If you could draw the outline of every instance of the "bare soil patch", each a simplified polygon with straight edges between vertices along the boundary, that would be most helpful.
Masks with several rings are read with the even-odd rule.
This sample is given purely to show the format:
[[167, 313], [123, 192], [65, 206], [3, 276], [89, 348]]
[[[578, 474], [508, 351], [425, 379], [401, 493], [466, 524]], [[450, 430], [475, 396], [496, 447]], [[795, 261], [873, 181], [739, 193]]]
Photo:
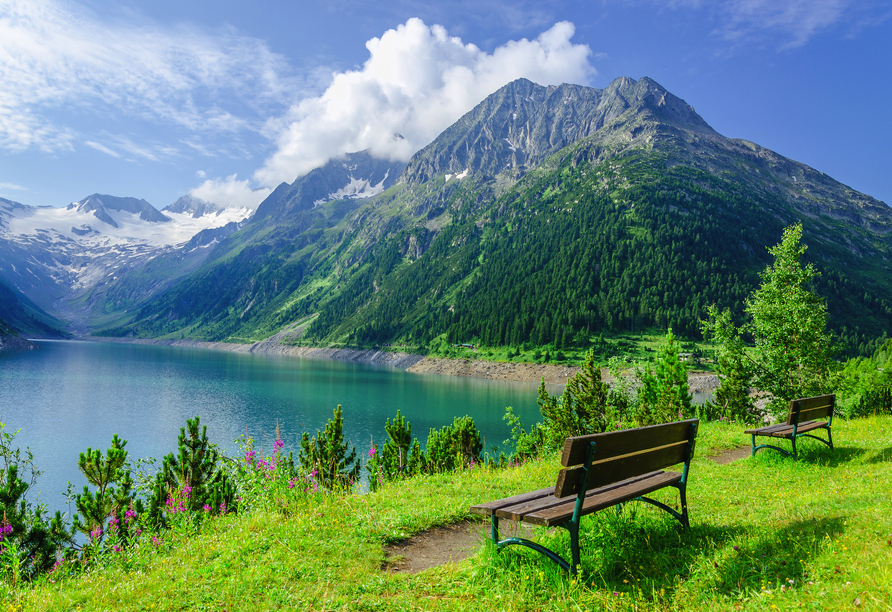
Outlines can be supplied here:
[[751, 446], [743, 445], [732, 449], [728, 449], [716, 455], [708, 457], [710, 459], [719, 464], [728, 464], [739, 459], [745, 458], [751, 456]]
[[[398, 573], [415, 573], [449, 563], [455, 563], [477, 554], [489, 536], [490, 522], [464, 521], [450, 525], [432, 528], [385, 547], [386, 560], [382, 568], [384, 571]], [[511, 521], [503, 521], [500, 525], [500, 536], [505, 537], [530, 537], [533, 531], [531, 527]]]

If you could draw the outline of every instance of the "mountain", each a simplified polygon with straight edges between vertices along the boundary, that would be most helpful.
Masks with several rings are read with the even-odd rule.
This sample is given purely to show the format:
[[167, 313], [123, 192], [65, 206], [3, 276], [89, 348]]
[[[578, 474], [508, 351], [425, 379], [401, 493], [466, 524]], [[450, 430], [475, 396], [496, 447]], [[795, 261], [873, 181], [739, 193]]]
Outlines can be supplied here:
[[[639, 80], [621, 77], [602, 90], [574, 85], [543, 87], [520, 79], [495, 92], [413, 157], [394, 180], [396, 169], [375, 168], [372, 179], [351, 174], [354, 157], [332, 163], [274, 191], [243, 228], [221, 240], [196, 270], [129, 313], [130, 321], [103, 333], [238, 341], [257, 340], [297, 324], [307, 340], [318, 343], [477, 342], [488, 345], [586, 346], [600, 331], [670, 326], [685, 335], [696, 336], [707, 304], [716, 303], [738, 314], [769, 258], [766, 247], [778, 243], [784, 226], [801, 221], [810, 259], [822, 273], [815, 288], [827, 298], [831, 326], [852, 352], [865, 351], [881, 333], [892, 333], [892, 277], [888, 265], [892, 208], [808, 167], [748, 141], [722, 137], [685, 102], [646, 77]], [[356, 154], [370, 170], [375, 162], [365, 154]], [[374, 196], [357, 200], [349, 195], [373, 192]]]
[[[0, 278], [52, 317], [66, 320], [75, 333], [84, 333], [96, 322], [107, 324], [118, 316], [114, 308], [106, 307], [104, 293], [129, 273], [135, 273], [157, 257], [173, 253], [173, 257], [154, 284], [150, 282], [136, 294], [143, 300], [195, 268], [211, 250], [207, 246], [233, 230], [252, 213], [249, 209], [221, 208], [211, 205], [202, 214], [196, 215], [197, 211], [161, 213], [145, 200], [95, 194], [63, 208], [30, 206], [0, 198]], [[130, 302], [122, 301], [124, 310]]]
[[278, 222], [329, 202], [362, 200], [376, 196], [393, 185], [405, 167], [403, 163], [374, 159], [367, 151], [343, 155], [297, 179], [292, 184], [282, 183], [261, 203], [255, 215], [255, 223], [274, 221]]
[[[170, 221], [170, 218], [165, 216], [145, 200], [127, 197], [123, 198], [106, 195], [94, 194], [82, 200], [71, 204], [66, 209], [75, 211], [82, 213], [91, 213], [99, 220], [116, 228], [120, 227], [110, 213], [110, 211], [125, 212], [138, 216], [141, 220], [154, 223], [162, 223]], [[90, 232], [90, 227], [85, 229]]]
[[162, 212], [182, 213], [191, 215], [195, 219], [209, 214], [222, 212], [226, 208], [188, 194], [181, 197], [173, 203], [162, 209]]
[[16, 290], [0, 281], [0, 335], [25, 335], [29, 337], [50, 338], [60, 338], [65, 335], [61, 330], [64, 326], [64, 322], [49, 315]]

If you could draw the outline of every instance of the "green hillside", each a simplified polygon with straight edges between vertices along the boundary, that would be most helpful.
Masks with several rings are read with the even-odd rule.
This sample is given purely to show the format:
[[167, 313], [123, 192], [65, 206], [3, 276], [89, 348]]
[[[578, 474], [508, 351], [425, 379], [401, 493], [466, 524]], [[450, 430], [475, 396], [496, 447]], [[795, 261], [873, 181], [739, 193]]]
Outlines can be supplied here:
[[[767, 247], [778, 242], [783, 227], [801, 220], [809, 257], [822, 273], [814, 289], [827, 298], [831, 327], [850, 353], [870, 353], [881, 336], [892, 333], [892, 276], [888, 267], [892, 209], [803, 165], [745, 141], [727, 139], [714, 132], [689, 106], [648, 79], [620, 79], [606, 90], [572, 89], [579, 113], [550, 114], [550, 106], [562, 104], [554, 89], [519, 81], [492, 96], [415, 156], [396, 185], [369, 201], [336, 201], [318, 205], [301, 196], [305, 178], [277, 190], [277, 195], [262, 206], [264, 214], [224, 240], [195, 272], [142, 306], [129, 323], [99, 333], [115, 335], [186, 337], [220, 341], [256, 341], [312, 316], [304, 341], [358, 345], [401, 343], [422, 347], [444, 333], [449, 341], [487, 345], [586, 346], [601, 332], [671, 327], [683, 335], [696, 338], [706, 306], [714, 302], [739, 314], [766, 263]], [[529, 155], [507, 150], [499, 139], [483, 137], [502, 132], [509, 143], [529, 142]], [[588, 131], [573, 140], [573, 122], [585, 119]], [[547, 131], [549, 116], [561, 119], [561, 130]], [[510, 121], [511, 115], [527, 121], [520, 128]]]
[[62, 337], [63, 333], [59, 330], [64, 326], [64, 323], [47, 314], [32, 302], [0, 281], [0, 335], [12, 335], [3, 330], [3, 325], [5, 321], [5, 327], [12, 330], [18, 334], [33, 337], [46, 337], [55, 338]]

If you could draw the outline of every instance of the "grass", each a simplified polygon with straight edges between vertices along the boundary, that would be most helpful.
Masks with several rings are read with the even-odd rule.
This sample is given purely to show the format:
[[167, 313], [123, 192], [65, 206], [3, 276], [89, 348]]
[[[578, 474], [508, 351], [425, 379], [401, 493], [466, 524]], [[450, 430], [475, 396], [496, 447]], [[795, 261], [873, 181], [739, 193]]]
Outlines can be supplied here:
[[[384, 345], [384, 350], [399, 350], [434, 357], [508, 363], [545, 363], [562, 366], [579, 366], [590, 349], [594, 349], [597, 362], [602, 366], [607, 366], [608, 356], [617, 356], [630, 363], [652, 361], [660, 348], [666, 341], [666, 330], [648, 329], [637, 332], [606, 332], [597, 337], [590, 337], [586, 345], [558, 350], [550, 346], [535, 346], [530, 343], [514, 347], [510, 346], [490, 347], [479, 345], [472, 349], [446, 341], [446, 334], [441, 334], [424, 347], [407, 344]], [[716, 346], [706, 342], [678, 338], [681, 352], [693, 352], [699, 355], [710, 355]], [[699, 370], [711, 371], [714, 365], [707, 359], [703, 359], [694, 366]]]
[[[200, 534], [170, 533], [157, 549], [149, 542], [83, 575], [6, 590], [2, 610], [704, 610], [892, 610], [892, 416], [835, 422], [836, 451], [810, 439], [802, 443], [799, 462], [769, 451], [722, 466], [705, 457], [749, 442], [740, 425], [702, 424], [688, 491], [692, 528], [686, 532], [667, 514], [643, 504], [628, 503], [621, 512], [603, 511], [582, 521], [582, 573], [576, 581], [542, 556], [516, 546], [498, 553], [486, 542], [487, 525], [480, 524], [480, 552], [472, 558], [412, 575], [387, 572], [384, 545], [430, 527], [464, 520], [470, 505], [554, 483], [557, 463], [555, 456], [505, 470], [476, 469], [409, 480], [366, 495], [304, 495], [281, 507], [208, 521]], [[537, 539], [566, 556], [570, 539], [559, 532], [537, 532]], [[677, 493], [665, 490], [658, 493], [665, 502], [675, 504]]]

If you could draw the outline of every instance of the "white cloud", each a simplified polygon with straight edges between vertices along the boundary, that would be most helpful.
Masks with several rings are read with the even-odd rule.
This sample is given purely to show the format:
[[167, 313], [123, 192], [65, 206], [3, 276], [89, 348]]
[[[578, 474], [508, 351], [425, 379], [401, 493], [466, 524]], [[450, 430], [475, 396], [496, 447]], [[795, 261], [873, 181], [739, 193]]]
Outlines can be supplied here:
[[138, 24], [106, 21], [65, 0], [0, 0], [0, 147], [15, 151], [37, 148], [49, 151], [72, 148], [75, 131], [62, 120], [66, 108], [86, 109], [97, 114], [111, 109], [131, 117], [169, 123], [192, 131], [233, 132], [262, 126], [262, 120], [236, 116], [231, 105], [261, 109], [271, 102], [279, 110], [282, 100], [291, 98], [293, 82], [281, 75], [288, 68], [285, 60], [270, 51], [262, 41], [242, 36], [230, 28], [211, 34], [185, 25], [166, 29], [144, 20]]
[[368, 149], [376, 156], [406, 160], [488, 95], [517, 78], [525, 77], [539, 84], [586, 83], [596, 73], [590, 62], [591, 49], [586, 45], [572, 44], [575, 26], [568, 22], [557, 23], [534, 40], [511, 41], [495, 49], [491, 54], [448, 34], [444, 27], [436, 25], [429, 27], [419, 19], [410, 19], [406, 23], [366, 42], [370, 56], [361, 69], [334, 74], [331, 84], [321, 96], [305, 99], [291, 108], [287, 116], [268, 122], [267, 133], [277, 141], [278, 149], [254, 175], [264, 185], [273, 186], [283, 181], [291, 181], [339, 154]]
[[224, 179], [207, 179], [200, 185], [189, 192], [193, 197], [221, 206], [235, 208], [244, 208], [255, 210], [264, 199], [270, 194], [271, 190], [266, 188], [256, 189], [250, 188], [248, 180], [238, 181], [236, 175], [232, 175]]
[[111, 156], [120, 159], [121, 155], [115, 151], [99, 143], [92, 141], [86, 141], [83, 143], [94, 149]]
[[27, 191], [27, 188], [16, 184], [4, 182], [0, 182], [0, 189], [11, 190], [23, 191]]
[[804, 46], [813, 36], [844, 19], [847, 7], [851, 4], [851, 0], [728, 0], [722, 5], [723, 11], [726, 15], [726, 22], [717, 32], [727, 40], [734, 41], [751, 38], [763, 32], [779, 33], [785, 40], [781, 48], [790, 48]]
[[206, 178], [206, 174], [203, 170], [200, 170], [196, 171], [196, 177], [199, 179], [204, 179]]

